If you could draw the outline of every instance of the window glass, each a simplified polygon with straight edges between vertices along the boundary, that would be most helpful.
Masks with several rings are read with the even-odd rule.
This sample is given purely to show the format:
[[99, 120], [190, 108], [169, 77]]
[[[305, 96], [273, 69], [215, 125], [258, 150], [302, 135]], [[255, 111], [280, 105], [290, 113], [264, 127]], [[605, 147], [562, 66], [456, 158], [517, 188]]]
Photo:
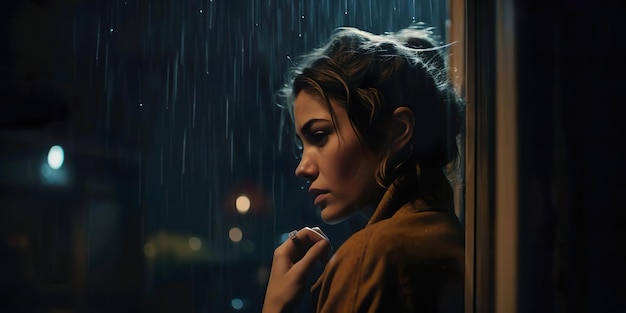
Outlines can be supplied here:
[[[0, 284], [0, 290], [9, 290], [15, 285], [26, 286], [16, 292], [59, 301], [41, 302], [42, 307], [66, 306], [78, 305], [68, 299], [77, 294], [86, 310], [115, 310], [122, 304], [155, 312], [260, 312], [274, 249], [295, 229], [317, 225], [338, 245], [367, 221], [358, 218], [336, 225], [324, 225], [308, 194], [306, 182], [293, 176], [299, 155], [289, 114], [278, 106], [276, 94], [298, 56], [324, 43], [338, 26], [352, 26], [377, 34], [396, 31], [416, 23], [431, 27], [441, 43], [450, 43], [450, 74], [459, 93], [463, 94], [464, 9], [462, 1], [353, 1], [307, 1], [275, 0], [229, 1], [117, 0], [113, 1], [26, 1], [8, 6], [3, 24], [11, 45], [1, 64], [9, 69], [11, 83], [2, 90], [2, 102], [15, 106], [2, 120], [2, 158], [1, 193], [8, 199], [0, 227], [2, 253], [12, 266]], [[464, 221], [462, 171], [456, 191], [456, 214]]]

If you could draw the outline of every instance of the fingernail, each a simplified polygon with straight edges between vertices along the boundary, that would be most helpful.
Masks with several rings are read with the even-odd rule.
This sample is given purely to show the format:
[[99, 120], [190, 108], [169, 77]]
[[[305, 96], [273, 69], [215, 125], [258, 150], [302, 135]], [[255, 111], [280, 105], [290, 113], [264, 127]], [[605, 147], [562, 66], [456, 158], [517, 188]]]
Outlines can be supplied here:
[[334, 251], [333, 247], [330, 241], [331, 240], [326, 239], [326, 241], [327, 241], [330, 248], [330, 251]]

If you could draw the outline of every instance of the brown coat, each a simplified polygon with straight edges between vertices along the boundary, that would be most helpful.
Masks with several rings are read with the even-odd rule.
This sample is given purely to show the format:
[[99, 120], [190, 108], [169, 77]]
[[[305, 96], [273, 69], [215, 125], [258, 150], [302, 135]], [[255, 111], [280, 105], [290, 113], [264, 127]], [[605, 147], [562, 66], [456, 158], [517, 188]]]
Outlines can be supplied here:
[[366, 227], [352, 235], [337, 251], [326, 266], [323, 273], [311, 289], [317, 312], [463, 312], [464, 260], [464, 232], [458, 220], [454, 214], [430, 207], [425, 201], [418, 199], [407, 201], [400, 199], [398, 190], [392, 186], [385, 194]]

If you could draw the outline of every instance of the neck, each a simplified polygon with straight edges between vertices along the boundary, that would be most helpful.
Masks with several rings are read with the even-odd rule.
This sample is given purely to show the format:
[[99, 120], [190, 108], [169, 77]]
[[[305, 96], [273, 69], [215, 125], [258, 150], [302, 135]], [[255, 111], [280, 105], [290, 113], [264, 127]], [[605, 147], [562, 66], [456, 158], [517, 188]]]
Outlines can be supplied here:
[[363, 216], [369, 220], [373, 214], [376, 208], [378, 203], [371, 202], [364, 207], [363, 208], [360, 212], [362, 216]]
[[434, 168], [422, 168], [419, 180], [418, 191], [417, 196], [425, 200], [430, 206], [445, 206], [453, 202], [453, 193], [450, 182], [443, 172], [443, 170], [439, 168]]
[[407, 171], [402, 175], [398, 176], [384, 194], [376, 203], [376, 207], [372, 206], [367, 206], [361, 211], [369, 217], [369, 224], [376, 223], [377, 221], [391, 217], [398, 209], [408, 203], [422, 202], [428, 207], [440, 210], [450, 210], [453, 206], [453, 195], [450, 183], [440, 168], [421, 168], [415, 167], [415, 171]]
[[397, 178], [394, 182], [396, 196], [395, 203], [400, 206], [419, 200], [423, 201], [429, 206], [435, 208], [440, 208], [448, 211], [452, 205], [453, 208], [453, 193], [450, 182], [444, 173], [442, 169], [435, 167], [416, 167], [416, 171], [407, 172], [403, 175]]

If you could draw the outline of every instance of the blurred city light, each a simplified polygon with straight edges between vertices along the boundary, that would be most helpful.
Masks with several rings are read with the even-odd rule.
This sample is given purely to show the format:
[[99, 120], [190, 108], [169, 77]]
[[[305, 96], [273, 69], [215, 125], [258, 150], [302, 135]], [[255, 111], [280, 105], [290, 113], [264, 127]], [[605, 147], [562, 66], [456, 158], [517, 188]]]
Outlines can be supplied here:
[[238, 310], [242, 309], [244, 304], [242, 300], [238, 298], [235, 298], [231, 300], [231, 305], [233, 309]]
[[47, 184], [54, 185], [66, 185], [69, 179], [68, 174], [65, 170], [60, 168], [54, 169], [49, 165], [51, 164], [42, 163], [40, 167], [40, 175], [43, 182]]
[[217, 256], [212, 251], [210, 243], [204, 242], [198, 237], [191, 236], [184, 234], [162, 230], [155, 233], [148, 235], [145, 241], [144, 248], [144, 253], [149, 259], [149, 266], [154, 266], [157, 262], [173, 264], [195, 262], [204, 263], [208, 261], [213, 261], [217, 260]]
[[54, 145], [49, 150], [47, 158], [49, 167], [53, 169], [53, 170], [57, 170], [61, 168], [63, 164], [64, 160], [64, 151], [62, 147], [58, 145]]
[[241, 196], [239, 196], [236, 200], [236, 207], [237, 211], [241, 214], [243, 214], [247, 213], [250, 208], [251, 204], [250, 200], [247, 196], [243, 195]]
[[144, 253], [146, 257], [154, 257], [156, 253], [156, 249], [154, 245], [155, 244], [147, 243], [144, 246]]
[[270, 272], [270, 268], [266, 266], [261, 266], [257, 269], [256, 276], [256, 281], [260, 286], [264, 286], [268, 283]]
[[281, 234], [281, 235], [279, 239], [279, 244], [281, 244], [286, 241], [289, 237], [289, 233], [285, 233]]
[[241, 229], [237, 227], [234, 227], [229, 230], [229, 236], [230, 240], [236, 243], [240, 242], [242, 240], [243, 236], [242, 230]]
[[192, 250], [197, 251], [202, 247], [202, 243], [200, 239], [196, 237], [191, 237], [189, 240], [189, 246]]

